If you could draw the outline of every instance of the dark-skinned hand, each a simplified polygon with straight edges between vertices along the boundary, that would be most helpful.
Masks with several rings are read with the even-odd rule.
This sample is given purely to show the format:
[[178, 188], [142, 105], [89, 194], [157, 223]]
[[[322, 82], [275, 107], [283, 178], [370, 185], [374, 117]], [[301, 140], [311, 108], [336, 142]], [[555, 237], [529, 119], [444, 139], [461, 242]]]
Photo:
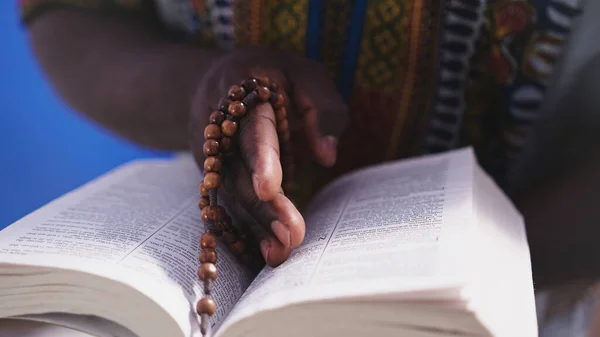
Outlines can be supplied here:
[[[231, 86], [251, 77], [266, 76], [278, 83], [285, 96], [290, 130], [302, 130], [303, 140], [292, 140], [294, 147], [306, 147], [313, 160], [325, 167], [331, 167], [336, 162], [337, 141], [347, 121], [347, 108], [324, 67], [319, 64], [298, 56], [283, 52], [256, 48], [246, 48], [233, 51], [213, 64], [208, 72], [203, 74], [193, 98], [190, 120], [190, 147], [199, 165], [204, 162], [203, 146], [204, 140], [203, 132], [211, 112], [215, 110], [220, 99], [226, 96]], [[243, 118], [238, 132], [239, 146], [233, 156], [225, 163], [222, 174], [222, 185], [219, 194], [235, 220], [242, 222], [241, 226], [249, 226], [260, 240], [260, 250], [267, 264], [276, 267], [289, 256], [290, 250], [299, 246], [304, 239], [305, 225], [302, 215], [282, 190], [282, 170], [274, 111], [269, 104], [260, 104], [254, 111]]]

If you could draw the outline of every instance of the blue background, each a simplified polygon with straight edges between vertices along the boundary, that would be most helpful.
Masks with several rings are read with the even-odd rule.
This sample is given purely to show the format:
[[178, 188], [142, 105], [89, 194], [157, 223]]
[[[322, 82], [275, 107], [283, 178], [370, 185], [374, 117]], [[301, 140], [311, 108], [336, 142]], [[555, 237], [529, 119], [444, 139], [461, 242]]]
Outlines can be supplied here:
[[111, 169], [120, 164], [133, 159], [138, 158], [164, 155], [139, 148], [116, 137], [88, 121], [65, 106], [55, 94], [36, 63], [27, 41], [26, 32], [19, 21], [16, 0], [2, 0], [0, 4], [0, 36], [2, 42], [0, 52], [0, 229], [55, 198]]

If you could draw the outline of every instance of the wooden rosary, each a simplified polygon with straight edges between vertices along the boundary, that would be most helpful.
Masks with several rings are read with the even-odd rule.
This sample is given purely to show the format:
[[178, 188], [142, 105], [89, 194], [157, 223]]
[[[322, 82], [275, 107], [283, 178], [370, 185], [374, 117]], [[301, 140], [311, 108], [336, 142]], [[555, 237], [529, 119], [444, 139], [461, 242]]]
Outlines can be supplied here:
[[209, 318], [216, 313], [216, 304], [212, 296], [212, 285], [218, 275], [216, 250], [218, 237], [222, 238], [228, 249], [244, 263], [252, 267], [260, 268], [264, 263], [261, 255], [256, 246], [248, 244], [251, 234], [247, 233], [241, 233], [232, 223], [232, 218], [228, 215], [223, 207], [217, 204], [217, 191], [221, 184], [221, 173], [226, 154], [230, 152], [236, 139], [236, 135], [242, 118], [251, 112], [260, 103], [270, 103], [275, 112], [277, 133], [278, 134], [283, 171], [283, 189], [286, 194], [291, 190], [292, 184], [291, 171], [293, 167], [289, 129], [283, 94], [279, 92], [278, 85], [265, 77], [246, 79], [239, 85], [235, 85], [230, 88], [228, 95], [219, 102], [218, 109], [210, 115], [209, 122], [204, 131], [205, 142], [203, 146], [203, 151], [206, 157], [204, 163], [204, 178], [199, 187], [201, 198], [198, 205], [201, 210], [201, 218], [205, 225], [205, 231], [200, 238], [200, 248], [198, 276], [203, 283], [204, 289], [204, 297], [199, 300], [195, 308], [201, 319], [201, 331], [204, 336], [207, 332]]

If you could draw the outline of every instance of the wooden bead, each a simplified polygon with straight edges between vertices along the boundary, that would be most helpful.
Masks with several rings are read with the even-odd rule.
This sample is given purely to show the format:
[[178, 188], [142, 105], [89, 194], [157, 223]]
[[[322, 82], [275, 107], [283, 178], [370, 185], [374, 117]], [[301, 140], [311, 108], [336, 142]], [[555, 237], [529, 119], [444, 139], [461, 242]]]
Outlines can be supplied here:
[[219, 221], [220, 222], [216, 222], [210, 231], [219, 237], [221, 236], [223, 231], [222, 228], [221, 222]]
[[288, 141], [291, 139], [291, 135], [289, 131], [290, 130], [283, 132], [282, 131], [281, 138], [282, 140], [287, 142]]
[[215, 111], [213, 112], [212, 112], [209, 118], [209, 122], [212, 124], [215, 124], [220, 125], [225, 119], [225, 115], [223, 112], [219, 111]]
[[198, 276], [200, 280], [204, 281], [208, 279], [215, 281], [218, 275], [218, 271], [215, 265], [215, 264], [207, 262], [208, 263], [202, 263], [200, 267], [198, 269]]
[[271, 91], [274, 92], [278, 91], [279, 90], [279, 86], [276, 81], [271, 81], [270, 88]]
[[276, 120], [279, 121], [286, 119], [287, 119], [287, 110], [283, 107], [279, 108], [275, 111], [276, 116]]
[[224, 228], [224, 230], [231, 231], [232, 226], [232, 217], [227, 214], [225, 214], [225, 216], [222, 220], [221, 222]]
[[244, 116], [246, 112], [246, 108], [244, 104], [240, 101], [235, 101], [230, 104], [228, 108], [228, 112], [233, 116], [237, 118], [243, 117]]
[[234, 101], [238, 101], [244, 98], [245, 94], [246, 93], [244, 88], [240, 86], [236, 85], [235, 85], [231, 87], [228, 93], [229, 98]]
[[250, 92], [254, 90], [255, 90], [258, 85], [258, 83], [256, 79], [247, 79], [242, 82], [242, 87], [247, 91], [245, 92]]
[[210, 124], [205, 127], [204, 134], [205, 139], [212, 139], [219, 140], [221, 136], [221, 129], [218, 125], [214, 124]]
[[207, 188], [206, 187], [203, 182], [202, 182], [199, 187], [199, 191], [202, 196], [205, 197], [209, 197], [209, 192]]
[[228, 112], [228, 108], [231, 102], [232, 101], [228, 98], [222, 98], [219, 102], [218, 106], [218, 110], [225, 113], [226, 112]]
[[276, 100], [273, 102], [271, 102], [273, 106], [273, 108], [277, 109], [283, 107], [285, 102], [285, 98], [284, 98], [283, 94], [277, 94], [276, 96]]
[[[208, 232], [206, 232], [201, 235], [200, 242], [200, 247], [203, 249], [207, 248], [211, 248], [213, 249], [217, 247], [217, 238], [215, 234]], [[211, 207], [214, 212], [214, 206], [210, 206], [210, 209]]]
[[201, 197], [199, 203], [199, 207], [201, 210], [208, 206], [209, 206], [209, 199], [206, 197]]
[[224, 207], [222, 206], [215, 206], [214, 215], [213, 219], [218, 222], [220, 222], [224, 220], [226, 215], [226, 211]]
[[238, 237], [236, 233], [232, 231], [225, 231], [223, 234], [223, 239], [224, 239], [226, 243], [231, 244], [237, 241], [238, 241]]
[[223, 232], [225, 228], [223, 221], [222, 220], [217, 222], [216, 223], [214, 228], [213, 231], [217, 236], [222, 236]]
[[284, 98], [283, 94], [279, 94], [278, 93], [276, 102], [274, 104], [275, 108], [280, 108], [284, 106], [285, 102], [285, 96]]
[[271, 84], [271, 83], [270, 79], [266, 76], [259, 76], [255, 79], [259, 82], [259, 84], [265, 87], [269, 87]]
[[210, 156], [205, 159], [204, 164], [204, 171], [207, 172], [218, 172], [220, 171], [222, 166], [221, 161], [218, 157], [214, 156]]
[[204, 184], [207, 189], [212, 189], [220, 187], [221, 183], [221, 177], [219, 173], [213, 172], [209, 172], [205, 174], [204, 180]]
[[212, 298], [208, 297], [204, 297], [198, 301], [196, 309], [198, 314], [201, 315], [206, 314], [210, 316], [214, 315], [216, 311], [216, 304]]
[[270, 91], [267, 87], [263, 86], [259, 86], [256, 90], [258, 98], [263, 102], [267, 102], [269, 100], [270, 96]]
[[213, 263], [213, 264], [217, 262], [217, 254], [215, 250], [210, 248], [205, 248], [207, 249], [202, 249], [199, 256], [199, 262], [202, 263]]
[[201, 213], [200, 214], [200, 219], [205, 222], [211, 221], [214, 216], [214, 210], [213, 206], [207, 206], [203, 208]]
[[215, 207], [213, 206], [207, 206], [202, 209], [201, 216], [201, 220], [205, 222], [212, 221], [214, 218], [214, 211]]
[[281, 133], [284, 132], [288, 131], [288, 123], [287, 119], [284, 119], [277, 122], [277, 131]]
[[226, 120], [222, 123], [221, 128], [222, 134], [228, 137], [233, 137], [237, 131], [238, 128], [238, 124], [234, 121], [230, 120]]
[[212, 139], [207, 139], [209, 140], [206, 140], [203, 146], [203, 151], [206, 156], [215, 156], [219, 154], [219, 144], [216, 140]]
[[233, 254], [237, 255], [241, 255], [245, 251], [246, 247], [245, 242], [242, 240], [237, 240], [237, 241], [233, 243], [228, 245], [229, 249]]
[[220, 143], [220, 148], [222, 152], [227, 152], [230, 150], [231, 144], [231, 138], [226, 136], [225, 136], [221, 138]]

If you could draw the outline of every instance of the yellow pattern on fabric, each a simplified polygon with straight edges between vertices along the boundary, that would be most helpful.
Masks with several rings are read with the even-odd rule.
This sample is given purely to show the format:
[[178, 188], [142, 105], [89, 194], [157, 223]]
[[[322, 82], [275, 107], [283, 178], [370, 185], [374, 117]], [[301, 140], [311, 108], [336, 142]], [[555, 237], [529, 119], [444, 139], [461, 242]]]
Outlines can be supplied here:
[[392, 133], [390, 142], [387, 153], [387, 158], [391, 159], [395, 158], [398, 149], [400, 137], [404, 128], [404, 124], [411, 113], [423, 114], [423, 111], [411, 111], [415, 105], [415, 99], [414, 94], [419, 92], [419, 88], [416, 87], [416, 82], [417, 72], [419, 68], [419, 57], [421, 52], [420, 47], [422, 27], [422, 22], [424, 11], [424, 5], [423, 0], [412, 0], [411, 4], [407, 6], [407, 12], [412, 13], [406, 16], [411, 18], [408, 32], [409, 40], [405, 47], [408, 51], [408, 57], [405, 65], [406, 69], [403, 80], [404, 82], [401, 88], [401, 99], [398, 113]]
[[252, 0], [250, 7], [249, 23], [248, 32], [248, 42], [253, 45], [258, 45], [263, 43], [263, 28], [264, 26], [262, 12], [264, 12], [265, 1], [261, 0]]
[[368, 89], [389, 93], [397, 89], [400, 71], [406, 60], [407, 54], [404, 50], [408, 43], [407, 29], [408, 17], [404, 12], [406, 7], [405, 3], [392, 0], [376, 0], [370, 1], [366, 13], [367, 17], [363, 30], [356, 72], [356, 85]]
[[308, 0], [267, 0], [265, 3], [263, 18], [265, 23], [264, 28], [264, 43], [270, 46], [283, 50], [298, 52], [303, 54], [306, 48], [306, 33], [308, 18]]
[[330, 0], [325, 2], [323, 12], [324, 11], [322, 48], [323, 52], [323, 61], [329, 72], [332, 76], [337, 76], [339, 72], [340, 67], [345, 45], [347, 41], [347, 33], [350, 23], [350, 17], [352, 6], [347, 0]]
[[265, 4], [266, 0], [249, 0], [245, 1], [233, 1], [234, 35], [234, 43], [239, 46], [258, 45], [264, 45], [264, 32], [265, 26], [263, 14], [265, 10]]
[[245, 45], [249, 44], [250, 15], [251, 11], [251, 5], [254, 1], [247, 0], [249, 1], [235, 1], [233, 5], [233, 14], [234, 36], [234, 41], [236, 45]]

